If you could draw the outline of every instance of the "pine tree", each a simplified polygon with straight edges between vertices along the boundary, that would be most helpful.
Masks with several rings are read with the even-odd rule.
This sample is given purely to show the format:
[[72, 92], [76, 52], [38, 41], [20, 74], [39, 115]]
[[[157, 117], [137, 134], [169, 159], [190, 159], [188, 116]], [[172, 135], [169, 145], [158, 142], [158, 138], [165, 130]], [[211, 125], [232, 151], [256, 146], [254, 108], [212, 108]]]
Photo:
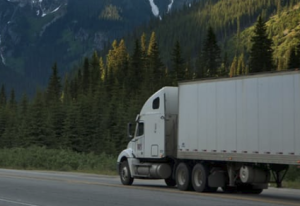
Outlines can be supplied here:
[[99, 59], [97, 51], [94, 51], [91, 62], [91, 87], [92, 87], [91, 89], [93, 93], [95, 92], [97, 84], [99, 83], [101, 77], [100, 64], [100, 59]]
[[19, 127], [18, 123], [17, 104], [15, 98], [15, 94], [13, 89], [12, 88], [8, 104], [8, 106], [6, 109], [7, 118], [6, 121], [5, 130], [2, 136], [1, 140], [3, 145], [8, 148], [12, 148], [17, 145], [18, 145], [19, 141], [19, 136], [18, 131]]
[[237, 73], [238, 77], [240, 75], [244, 75], [246, 71], [246, 67], [244, 61], [244, 54], [242, 53], [239, 58], [238, 60]]
[[[144, 32], [141, 37], [141, 54], [142, 62], [145, 63], [147, 58], [147, 48], [146, 35]], [[143, 66], [145, 66], [144, 64]]]
[[28, 116], [29, 104], [28, 99], [26, 94], [25, 93], [22, 97], [19, 107], [20, 108], [19, 113], [19, 119], [18, 123], [19, 125], [18, 129], [19, 141], [18, 146], [23, 147], [26, 145], [26, 141], [25, 134], [28, 134]]
[[89, 59], [87, 56], [84, 60], [83, 73], [82, 86], [82, 90], [84, 95], [88, 94], [89, 91], [91, 87], [90, 74], [90, 64]]
[[185, 75], [184, 79], [187, 80], [192, 80], [193, 78], [193, 71], [192, 62], [190, 58], [186, 61], [185, 66]]
[[66, 113], [66, 117], [64, 120], [63, 127], [63, 132], [62, 136], [66, 143], [66, 146], [74, 151], [81, 152], [82, 150], [82, 139], [81, 135], [79, 131], [80, 124], [79, 117], [80, 119], [79, 108], [79, 103], [75, 102], [72, 102], [68, 107]]
[[185, 73], [184, 60], [182, 57], [182, 53], [179, 41], [176, 41], [176, 42], [171, 54], [172, 67], [171, 74], [172, 83], [173, 85], [177, 85], [177, 82], [185, 79]]
[[217, 75], [218, 70], [221, 65], [221, 59], [220, 57], [221, 51], [217, 43], [216, 35], [215, 34], [211, 25], [208, 29], [206, 38], [203, 45], [204, 45], [201, 54], [200, 64], [198, 69], [203, 68], [201, 73], [206, 74], [210, 77], [213, 77]]
[[231, 65], [230, 72], [230, 77], [232, 77], [236, 76], [237, 72], [238, 62], [237, 57], [235, 56], [233, 61]]
[[122, 83], [128, 84], [128, 74], [127, 76], [129, 65], [128, 54], [127, 49], [125, 43], [126, 42], [122, 39], [119, 44], [116, 51], [115, 62], [116, 60], [116, 67], [115, 69], [116, 73], [115, 75], [117, 79], [120, 84], [120, 86], [124, 84]]
[[44, 100], [45, 99], [43, 94], [41, 91], [37, 91], [37, 93], [29, 110], [28, 114], [28, 118], [27, 131], [24, 135], [25, 141], [26, 143], [26, 147], [34, 145], [39, 146], [49, 146], [49, 141], [52, 142], [52, 138], [48, 138], [52, 135], [49, 129], [49, 125], [47, 119], [47, 108], [45, 103]]
[[267, 30], [266, 25], [261, 16], [260, 16], [257, 21], [254, 31], [254, 35], [252, 36], [251, 41], [253, 44], [250, 53], [250, 63], [249, 68], [252, 73], [254, 72], [271, 71], [274, 69], [273, 58], [272, 40], [268, 38], [266, 30]]
[[49, 105], [52, 103], [56, 103], [60, 100], [61, 90], [61, 85], [60, 78], [58, 75], [58, 73], [57, 64], [55, 63], [52, 68], [52, 74], [49, 81], [47, 89], [46, 96], [47, 104]]
[[[159, 48], [156, 38], [156, 36], [155, 32], [152, 32], [148, 48], [147, 56], [148, 54], [147, 61], [148, 71], [147, 78], [149, 81], [148, 83], [151, 89], [148, 91], [152, 91], [153, 92], [162, 86], [164, 82], [164, 66], [161, 60]], [[154, 83], [154, 82], [156, 82], [155, 86]]]
[[5, 90], [5, 86], [3, 85], [1, 86], [0, 97], [0, 108], [3, 107], [1, 108], [5, 107], [7, 99]]
[[130, 61], [130, 69], [128, 77], [129, 77], [129, 90], [131, 90], [133, 92], [137, 91], [139, 87], [140, 82], [144, 81], [143, 80], [143, 71], [142, 54], [142, 50], [138, 39], [136, 39], [135, 44], [134, 51]]

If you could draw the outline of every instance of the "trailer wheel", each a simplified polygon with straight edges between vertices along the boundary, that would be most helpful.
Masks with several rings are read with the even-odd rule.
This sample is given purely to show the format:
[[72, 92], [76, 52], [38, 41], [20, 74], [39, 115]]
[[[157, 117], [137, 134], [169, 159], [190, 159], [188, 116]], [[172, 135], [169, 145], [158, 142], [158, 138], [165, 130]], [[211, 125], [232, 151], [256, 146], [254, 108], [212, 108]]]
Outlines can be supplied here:
[[128, 164], [128, 162], [127, 161], [123, 161], [121, 164], [120, 169], [120, 178], [123, 185], [132, 185], [132, 184], [134, 180], [131, 176], [130, 170]]
[[176, 186], [176, 180], [172, 178], [167, 178], [169, 179], [165, 179], [165, 182], [168, 187], [172, 187]]
[[193, 169], [192, 174], [192, 184], [194, 189], [198, 192], [206, 192], [210, 191], [208, 185], [208, 168], [201, 164], [196, 164]]
[[191, 170], [189, 166], [185, 163], [180, 163], [177, 168], [176, 171], [176, 182], [179, 190], [185, 191], [190, 190], [192, 189], [191, 180]]

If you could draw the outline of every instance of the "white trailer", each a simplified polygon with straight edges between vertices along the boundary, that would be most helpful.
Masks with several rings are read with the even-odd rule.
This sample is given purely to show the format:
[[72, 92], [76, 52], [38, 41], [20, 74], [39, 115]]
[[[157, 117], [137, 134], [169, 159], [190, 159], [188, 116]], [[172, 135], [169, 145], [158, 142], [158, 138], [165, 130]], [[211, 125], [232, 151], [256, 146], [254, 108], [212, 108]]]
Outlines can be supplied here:
[[219, 186], [225, 191], [234, 191], [254, 193], [258, 194], [268, 187], [272, 175], [279, 188], [289, 166], [290, 165], [300, 165], [300, 71], [295, 72], [289, 72], [254, 75], [232, 78], [193, 81], [180, 83], [178, 87], [164, 87], [149, 98], [143, 107], [136, 120], [137, 124], [134, 136], [128, 145], [127, 149], [121, 152], [118, 158], [118, 169], [122, 183], [128, 185], [132, 184], [134, 178], [151, 179], [165, 179], [167, 185], [176, 186], [181, 190], [188, 190], [193, 189], [199, 192], [215, 192]]

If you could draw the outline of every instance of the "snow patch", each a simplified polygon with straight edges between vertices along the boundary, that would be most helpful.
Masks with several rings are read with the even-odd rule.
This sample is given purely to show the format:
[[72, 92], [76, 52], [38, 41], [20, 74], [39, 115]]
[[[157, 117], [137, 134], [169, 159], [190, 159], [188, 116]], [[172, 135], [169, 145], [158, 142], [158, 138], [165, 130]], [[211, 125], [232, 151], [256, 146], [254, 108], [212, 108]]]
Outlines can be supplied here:
[[170, 0], [170, 4], [168, 6], [168, 13], [171, 11], [174, 1], [175, 0]]
[[51, 12], [49, 13], [52, 13], [57, 12], [60, 8], [62, 6], [60, 6], [58, 7]]
[[2, 52], [1, 54], [1, 59], [3, 64], [6, 65], [6, 62], [5, 57], [4, 59]]
[[159, 16], [159, 9], [155, 3], [154, 4], [154, 0], [149, 0], [152, 10], [153, 15], [157, 17]]
[[154, 0], [149, 0], [151, 8], [152, 8], [152, 12], [154, 16], [160, 18], [158, 19], [162, 20], [161, 16], [159, 14], [159, 10], [158, 6], [154, 3]]
[[2, 53], [1, 45], [2, 41], [1, 36], [0, 34], [0, 54], [1, 60], [4, 65], [6, 65], [6, 61]]

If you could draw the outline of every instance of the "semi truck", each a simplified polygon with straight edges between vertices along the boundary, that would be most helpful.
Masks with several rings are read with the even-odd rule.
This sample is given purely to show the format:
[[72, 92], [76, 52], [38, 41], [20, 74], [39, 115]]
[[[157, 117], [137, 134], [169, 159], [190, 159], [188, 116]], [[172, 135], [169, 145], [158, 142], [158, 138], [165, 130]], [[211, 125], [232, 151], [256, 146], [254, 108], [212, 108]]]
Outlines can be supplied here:
[[281, 188], [283, 179], [291, 165], [300, 166], [300, 72], [296, 71], [252, 75], [230, 78], [221, 78], [180, 82], [177, 87], [165, 87], [156, 92], [147, 100], [136, 118], [136, 125], [134, 135], [130, 133], [132, 124], [128, 124], [128, 132], [130, 139], [127, 148], [120, 153], [117, 160], [117, 167], [121, 182], [125, 185], [131, 185], [135, 179], [164, 179], [167, 186], [177, 186], [179, 190], [194, 190], [198, 192], [215, 192], [219, 188], [226, 192], [237, 192], [259, 194], [272, 182]]

